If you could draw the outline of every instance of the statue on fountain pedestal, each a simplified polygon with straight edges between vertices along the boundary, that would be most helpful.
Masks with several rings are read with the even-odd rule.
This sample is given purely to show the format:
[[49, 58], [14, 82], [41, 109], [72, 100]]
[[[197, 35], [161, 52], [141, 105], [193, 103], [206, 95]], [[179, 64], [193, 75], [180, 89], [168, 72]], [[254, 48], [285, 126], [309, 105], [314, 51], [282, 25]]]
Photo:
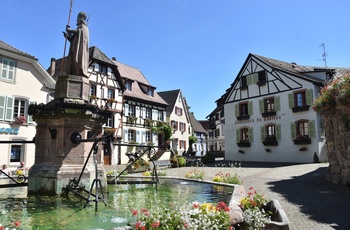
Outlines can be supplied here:
[[89, 32], [86, 21], [87, 18], [85, 12], [80, 12], [77, 17], [77, 28], [73, 31], [68, 24], [66, 27], [66, 32], [64, 32], [64, 36], [70, 41], [70, 46], [67, 65], [65, 69], [65, 73], [71, 75], [75, 75], [88, 77], [89, 53]]

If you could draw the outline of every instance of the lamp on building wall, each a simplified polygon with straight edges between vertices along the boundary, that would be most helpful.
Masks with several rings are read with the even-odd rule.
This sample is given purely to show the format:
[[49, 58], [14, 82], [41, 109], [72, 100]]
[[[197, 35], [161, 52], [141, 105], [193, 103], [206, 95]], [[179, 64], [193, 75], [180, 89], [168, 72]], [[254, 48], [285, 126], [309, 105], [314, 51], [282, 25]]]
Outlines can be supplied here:
[[57, 137], [57, 130], [58, 129], [54, 128], [49, 127], [49, 129], [51, 136], [52, 139], [56, 139]]

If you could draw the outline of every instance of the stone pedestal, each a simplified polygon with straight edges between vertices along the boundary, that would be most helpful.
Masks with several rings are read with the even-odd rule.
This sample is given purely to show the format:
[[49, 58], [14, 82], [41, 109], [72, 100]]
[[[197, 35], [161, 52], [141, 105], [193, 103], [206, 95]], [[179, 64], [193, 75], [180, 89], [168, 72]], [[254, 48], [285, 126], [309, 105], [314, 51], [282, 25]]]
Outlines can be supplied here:
[[[71, 135], [74, 133], [79, 133], [83, 139], [92, 138], [100, 138], [102, 131], [103, 119], [94, 119], [89, 115], [73, 113], [62, 114], [50, 115], [44, 114], [36, 116], [37, 127], [37, 131], [35, 139], [36, 146], [35, 159], [35, 163], [29, 171], [28, 188], [28, 193], [53, 194], [59, 195], [72, 179], [78, 179], [91, 150], [94, 142], [83, 142], [76, 144], [71, 141]], [[95, 166], [93, 160], [93, 152], [92, 152], [80, 182], [88, 191], [91, 184], [95, 177]], [[100, 143], [96, 156], [98, 163], [98, 170], [99, 178], [106, 187], [107, 184], [103, 167], [101, 163], [101, 156], [102, 146]]]
[[55, 95], [55, 99], [80, 99], [85, 101], [89, 101], [89, 94], [90, 88], [89, 79], [83, 76], [71, 75], [67, 75], [65, 76], [61, 76], [57, 79], [56, 86]]

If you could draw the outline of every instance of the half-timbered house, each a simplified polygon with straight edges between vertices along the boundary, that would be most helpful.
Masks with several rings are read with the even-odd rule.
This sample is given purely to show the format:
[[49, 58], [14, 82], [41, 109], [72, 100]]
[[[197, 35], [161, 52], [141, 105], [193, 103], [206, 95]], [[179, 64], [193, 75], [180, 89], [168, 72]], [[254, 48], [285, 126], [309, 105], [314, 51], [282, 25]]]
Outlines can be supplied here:
[[300, 162], [307, 163], [321, 160], [326, 162], [325, 142], [322, 121], [322, 117], [312, 109], [312, 103], [319, 93], [324, 84], [325, 80], [337, 72], [345, 70], [336, 68], [302, 66], [295, 63], [289, 63], [253, 54], [249, 54], [229, 90], [225, 99], [225, 159], [237, 161], [284, 162]]

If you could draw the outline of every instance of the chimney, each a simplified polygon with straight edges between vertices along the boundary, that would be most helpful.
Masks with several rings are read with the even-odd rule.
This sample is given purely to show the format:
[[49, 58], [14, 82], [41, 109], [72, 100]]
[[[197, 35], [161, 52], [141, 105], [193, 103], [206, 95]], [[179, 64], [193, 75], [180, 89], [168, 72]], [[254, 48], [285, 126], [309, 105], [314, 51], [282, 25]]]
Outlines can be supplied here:
[[118, 61], [116, 59], [116, 57], [112, 57], [113, 62], [114, 61]]
[[56, 63], [56, 59], [55, 58], [51, 58], [50, 71], [50, 75], [53, 77], [55, 73]]

